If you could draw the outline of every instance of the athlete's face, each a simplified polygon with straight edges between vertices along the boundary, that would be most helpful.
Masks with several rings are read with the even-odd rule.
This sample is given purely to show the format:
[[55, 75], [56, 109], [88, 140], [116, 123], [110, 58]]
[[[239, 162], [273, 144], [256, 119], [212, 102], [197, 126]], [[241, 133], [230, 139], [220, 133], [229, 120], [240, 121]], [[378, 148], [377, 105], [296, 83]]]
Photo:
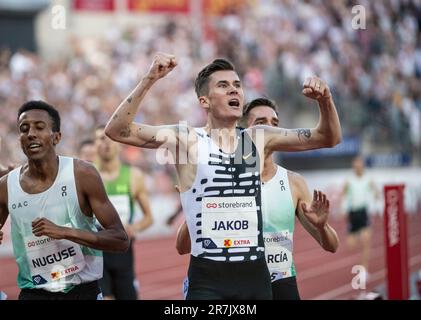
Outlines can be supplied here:
[[105, 134], [103, 129], [98, 129], [95, 133], [95, 141], [97, 153], [99, 160], [107, 162], [112, 160], [118, 157], [119, 151], [119, 147], [118, 143], [115, 142], [108, 138]]
[[93, 162], [95, 161], [96, 155], [96, 148], [95, 144], [91, 143], [87, 143], [82, 146], [79, 152], [79, 158], [86, 161]]
[[45, 110], [34, 109], [22, 113], [18, 120], [18, 128], [20, 135], [20, 139], [21, 147], [24, 153], [29, 159], [36, 160], [43, 159], [48, 154], [55, 153], [55, 145], [59, 143], [61, 136], [61, 132], [53, 132], [52, 128], [53, 126], [53, 121], [49, 115]]
[[248, 127], [258, 125], [266, 125], [276, 127], [278, 127], [279, 121], [278, 117], [273, 109], [267, 106], [261, 105], [263, 106], [257, 106], [250, 110], [248, 114], [247, 121], [247, 125]]
[[353, 162], [353, 168], [356, 175], [361, 176], [363, 174], [364, 170], [364, 160], [360, 158], [356, 158]]
[[215, 119], [238, 120], [242, 115], [243, 106], [244, 100], [244, 94], [240, 80], [236, 72], [232, 71], [217, 71], [211, 75], [208, 85], [208, 96], [200, 96], [199, 100], [203, 108], [205, 108]]

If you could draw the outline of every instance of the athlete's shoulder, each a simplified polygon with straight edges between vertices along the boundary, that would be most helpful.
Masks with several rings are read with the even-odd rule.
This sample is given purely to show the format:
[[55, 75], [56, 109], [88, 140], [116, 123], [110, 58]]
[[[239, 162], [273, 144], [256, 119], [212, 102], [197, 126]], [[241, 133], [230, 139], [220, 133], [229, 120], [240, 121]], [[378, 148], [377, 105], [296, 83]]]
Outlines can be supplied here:
[[9, 173], [5, 175], [3, 175], [0, 179], [0, 197], [4, 194], [7, 189], [7, 181]]
[[[19, 174], [22, 168], [22, 166], [17, 166], [19, 167], [12, 168], [2, 173], [4, 174], [0, 176], [0, 185], [7, 185], [8, 178], [11, 177], [13, 173], [15, 175], [17, 171], [18, 178], [19, 176]], [[18, 179], [15, 180], [18, 181]], [[13, 182], [15, 182], [14, 180]]]
[[299, 189], [300, 189], [304, 186], [306, 186], [306, 181], [304, 177], [300, 174], [294, 171], [288, 170], [287, 171], [288, 179], [291, 185]]
[[8, 200], [8, 189], [7, 184], [8, 176], [10, 175], [10, 171], [8, 174], [4, 175], [0, 178], [0, 203], [4, 205], [6, 205]]
[[95, 166], [90, 162], [76, 158], [72, 158], [74, 165], [74, 170], [76, 178], [81, 178], [95, 176], [99, 176], [99, 173]]

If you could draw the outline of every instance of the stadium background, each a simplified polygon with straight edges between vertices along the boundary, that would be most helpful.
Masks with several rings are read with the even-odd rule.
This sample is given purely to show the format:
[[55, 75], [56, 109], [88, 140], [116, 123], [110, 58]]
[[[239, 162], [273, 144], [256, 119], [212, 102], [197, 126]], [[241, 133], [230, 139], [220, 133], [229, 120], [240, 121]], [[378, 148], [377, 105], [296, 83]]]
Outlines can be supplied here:
[[[75, 156], [79, 142], [90, 136], [97, 124], [103, 124], [148, 68], [156, 51], [175, 53], [179, 65], [169, 76], [159, 81], [148, 94], [136, 120], [152, 124], [176, 123], [183, 120], [193, 126], [204, 125], [205, 116], [198, 106], [193, 88], [194, 77], [202, 67], [216, 57], [226, 57], [234, 63], [242, 79], [247, 100], [264, 95], [278, 102], [281, 127], [314, 127], [318, 116], [317, 106], [301, 95], [301, 88], [304, 78], [315, 74], [328, 82], [337, 106], [343, 130], [344, 141], [335, 148], [298, 153], [279, 154], [280, 164], [304, 174], [310, 188], [321, 188], [332, 200], [332, 222], [338, 229], [341, 241], [346, 235], [343, 204], [340, 200], [339, 191], [350, 170], [351, 159], [359, 153], [365, 156], [369, 172], [380, 191], [385, 183], [405, 183], [405, 207], [409, 217], [409, 252], [412, 277], [421, 267], [421, 169], [421, 7], [420, 1], [381, 1], [205, 0], [74, 0], [50, 1], [0, 0], [0, 163], [20, 163], [25, 159], [19, 147], [16, 125], [16, 110], [24, 101], [31, 99], [43, 99], [56, 106], [61, 113], [63, 138], [57, 150], [60, 154]], [[137, 273], [141, 286], [141, 299], [179, 299], [188, 258], [177, 256], [174, 246], [175, 226], [169, 227], [164, 222], [178, 205], [173, 167], [157, 165], [154, 151], [124, 146], [122, 155], [125, 161], [141, 168], [146, 172], [155, 224], [140, 236], [137, 245]], [[336, 255], [325, 254], [297, 224], [296, 240], [298, 279], [303, 298], [353, 298], [359, 293], [351, 288], [352, 266], [358, 263], [358, 254], [347, 249], [344, 240]], [[382, 226], [383, 199], [372, 200], [371, 212], [376, 230], [373, 242], [373, 258], [374, 274], [369, 289], [380, 289], [385, 280]], [[0, 289], [14, 299], [18, 291], [15, 284], [16, 272], [7, 235], [7, 223], [5, 244], [0, 246]], [[365, 10], [365, 29], [353, 29], [354, 5], [361, 5]], [[156, 259], [162, 253], [168, 258], [158, 263]], [[332, 280], [328, 288], [324, 284], [324, 278]]]

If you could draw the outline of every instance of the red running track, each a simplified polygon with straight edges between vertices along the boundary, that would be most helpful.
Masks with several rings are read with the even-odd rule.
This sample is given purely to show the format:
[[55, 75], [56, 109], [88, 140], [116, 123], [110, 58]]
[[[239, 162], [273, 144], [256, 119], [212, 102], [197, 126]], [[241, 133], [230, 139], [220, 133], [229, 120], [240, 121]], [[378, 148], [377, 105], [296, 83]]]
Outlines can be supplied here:
[[[357, 297], [360, 291], [352, 289], [351, 284], [352, 278], [356, 275], [351, 272], [353, 266], [360, 264], [360, 255], [358, 251], [352, 251], [347, 248], [345, 240], [346, 234], [346, 224], [344, 218], [329, 221], [336, 230], [340, 239], [339, 249], [334, 254], [323, 251], [312, 237], [310, 237], [297, 221], [294, 239], [295, 252], [294, 256], [297, 272], [298, 285], [302, 299], [351, 299]], [[182, 283], [186, 273], [189, 259], [188, 255], [179, 256], [175, 249], [175, 237], [170, 237], [145, 240], [138, 240], [135, 245], [136, 255], [136, 274], [140, 284], [140, 298], [149, 300], [174, 299], [182, 299]], [[366, 289], [370, 290], [385, 282], [385, 264], [383, 230], [382, 217], [373, 217], [372, 222], [373, 228], [372, 247], [370, 263], [370, 276]], [[409, 263], [411, 272], [421, 269], [421, 214], [408, 216], [409, 246]], [[19, 291], [16, 285], [17, 268], [13, 258], [2, 258], [0, 262], [0, 290], [6, 292], [9, 299], [16, 299]]]

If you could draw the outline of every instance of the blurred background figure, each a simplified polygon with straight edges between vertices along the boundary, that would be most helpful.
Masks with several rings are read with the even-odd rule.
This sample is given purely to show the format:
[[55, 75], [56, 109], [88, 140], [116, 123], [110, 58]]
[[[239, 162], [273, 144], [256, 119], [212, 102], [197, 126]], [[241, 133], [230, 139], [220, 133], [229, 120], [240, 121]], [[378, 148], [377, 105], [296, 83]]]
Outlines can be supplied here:
[[90, 162], [95, 162], [96, 156], [96, 150], [95, 141], [91, 139], [85, 139], [80, 143], [78, 151], [78, 158]]
[[358, 246], [361, 250], [361, 264], [365, 269], [365, 279], [368, 279], [371, 239], [371, 233], [369, 211], [369, 203], [374, 199], [373, 195], [378, 199], [377, 191], [374, 184], [365, 173], [365, 168], [364, 159], [358, 155], [352, 162], [353, 175], [345, 182], [343, 193], [346, 201], [348, 229], [347, 243], [351, 249], [354, 249]]
[[[97, 149], [97, 166], [103, 180], [107, 194], [117, 211], [131, 241], [129, 248], [126, 252], [117, 254], [112, 252], [104, 252], [104, 270], [103, 277], [100, 281], [100, 286], [105, 299], [132, 300], [137, 300], [139, 293], [136, 289], [135, 268], [134, 264], [135, 254], [133, 248], [133, 244], [137, 233], [144, 231], [152, 225], [153, 221], [148, 194], [145, 185], [143, 173], [137, 168], [122, 163], [120, 159], [120, 145], [107, 137], [104, 132], [104, 126], [99, 126], [95, 132], [95, 145]], [[134, 222], [135, 202], [139, 204], [143, 214], [143, 218], [139, 222]]]

